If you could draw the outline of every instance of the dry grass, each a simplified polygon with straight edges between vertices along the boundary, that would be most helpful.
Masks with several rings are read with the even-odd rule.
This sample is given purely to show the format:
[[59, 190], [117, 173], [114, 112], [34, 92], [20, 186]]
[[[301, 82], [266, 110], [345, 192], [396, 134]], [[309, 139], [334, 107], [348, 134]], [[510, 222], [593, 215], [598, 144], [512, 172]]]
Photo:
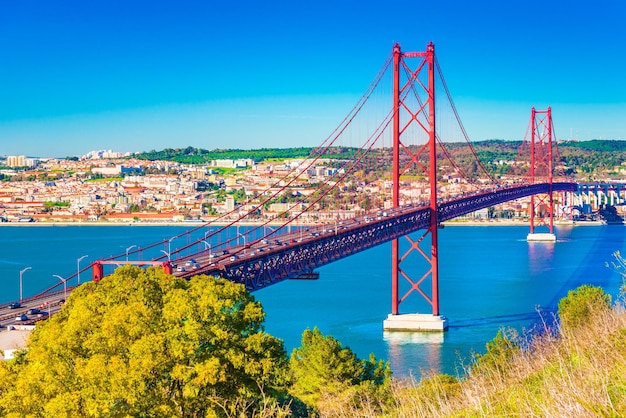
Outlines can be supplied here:
[[475, 364], [468, 370], [468, 377], [461, 381], [440, 375], [427, 378], [418, 383], [395, 382], [393, 396], [395, 405], [387, 410], [386, 416], [393, 417], [617, 417], [626, 416], [626, 311], [621, 304], [592, 318], [584, 326], [556, 334], [547, 332], [521, 344], [528, 349], [514, 350], [505, 361], [494, 364]]

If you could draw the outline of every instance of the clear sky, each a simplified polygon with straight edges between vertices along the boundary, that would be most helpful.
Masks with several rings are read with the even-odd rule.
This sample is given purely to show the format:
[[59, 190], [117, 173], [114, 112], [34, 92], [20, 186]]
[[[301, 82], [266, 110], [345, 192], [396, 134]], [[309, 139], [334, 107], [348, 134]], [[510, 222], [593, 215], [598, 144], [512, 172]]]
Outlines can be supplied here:
[[626, 139], [626, 2], [622, 0], [512, 1], [475, 0], [385, 1], [210, 0], [148, 1], [118, 0], [0, 0], [0, 155], [58, 156], [79, 155], [98, 148], [124, 152], [191, 146], [209, 149], [303, 146], [317, 146], [344, 117], [375, 76], [397, 41], [405, 51], [422, 51], [429, 40], [435, 42], [437, 57], [470, 139], [523, 139], [532, 106], [542, 110], [551, 105], [558, 139]]

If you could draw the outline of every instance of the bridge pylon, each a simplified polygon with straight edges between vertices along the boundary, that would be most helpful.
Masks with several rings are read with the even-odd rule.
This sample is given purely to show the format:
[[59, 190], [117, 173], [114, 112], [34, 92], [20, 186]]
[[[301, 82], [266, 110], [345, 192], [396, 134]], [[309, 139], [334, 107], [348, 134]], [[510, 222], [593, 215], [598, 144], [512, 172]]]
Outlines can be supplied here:
[[[442, 331], [447, 329], [447, 320], [439, 313], [438, 254], [438, 228], [437, 177], [435, 119], [435, 46], [431, 41], [424, 52], [402, 52], [399, 44], [393, 45], [393, 122], [392, 204], [394, 208], [400, 207], [400, 177], [415, 167], [423, 175], [428, 177], [430, 186], [429, 195], [430, 223], [426, 231], [417, 241], [408, 236], [402, 237], [409, 242], [408, 249], [400, 256], [400, 238], [392, 240], [392, 310], [383, 324], [384, 330], [423, 331]], [[400, 305], [412, 293], [418, 293], [432, 309], [432, 313], [408, 313], [400, 314]], [[407, 257], [412, 253], [418, 253], [426, 262], [426, 273], [416, 280], [410, 277], [409, 270], [402, 267], [402, 263], [408, 264]], [[418, 137], [425, 138], [425, 145], [411, 148], [409, 141]], [[416, 58], [420, 61], [415, 69], [411, 69], [406, 60]], [[423, 249], [421, 245], [428, 246], [427, 236], [430, 236], [430, 248]], [[400, 284], [400, 276], [404, 279]], [[420, 94], [425, 98], [420, 100]]]
[[[553, 129], [551, 107], [546, 110], [537, 110], [532, 106], [531, 113], [531, 122], [530, 161], [529, 179], [531, 183], [538, 182], [548, 182], [551, 188], [547, 194], [531, 196], [529, 211], [530, 230], [526, 240], [530, 241], [544, 241], [553, 242], [557, 240], [554, 231], [554, 199], [552, 186], [553, 182]], [[539, 233], [534, 230], [540, 226], [547, 226], [548, 232]]]

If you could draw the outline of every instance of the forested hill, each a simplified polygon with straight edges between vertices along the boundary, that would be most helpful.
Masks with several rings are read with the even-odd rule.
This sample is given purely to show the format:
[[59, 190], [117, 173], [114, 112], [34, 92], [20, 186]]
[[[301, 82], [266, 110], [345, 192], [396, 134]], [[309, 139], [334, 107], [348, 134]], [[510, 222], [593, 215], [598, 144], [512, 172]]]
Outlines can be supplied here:
[[[572, 173], [586, 176], [609, 171], [624, 164], [626, 160], [626, 140], [591, 140], [589, 141], [559, 141], [557, 157], [568, 167], [572, 168]], [[194, 164], [204, 164], [212, 160], [227, 159], [252, 159], [257, 163], [265, 161], [277, 161], [295, 158], [303, 158], [309, 156], [315, 148], [309, 147], [285, 148], [233, 149], [221, 149], [209, 150], [191, 147], [185, 148], [168, 148], [161, 151], [153, 151], [136, 154], [132, 157], [144, 160], [166, 160]], [[508, 171], [507, 165], [501, 162], [512, 161], [518, 157], [521, 141], [508, 141], [497, 139], [472, 142], [473, 146], [481, 161], [493, 172], [502, 174]], [[465, 143], [446, 143], [455, 161], [470, 162], [474, 160], [471, 152]], [[357, 149], [337, 148], [331, 148], [325, 156], [329, 158], [353, 154]], [[468, 166], [466, 172], [470, 174], [474, 171], [474, 167]]]
[[[569, 174], [587, 177], [602, 174], [610, 173], [616, 168], [626, 164], [626, 140], [606, 140], [572, 141], [558, 141], [558, 148], [555, 152], [556, 157], [568, 168]], [[478, 141], [472, 143], [476, 153], [489, 170], [496, 174], [506, 174], [509, 170], [508, 164], [501, 162], [513, 161], [517, 159], [522, 141], [509, 141], [494, 139], [492, 140]], [[470, 150], [464, 143], [447, 144], [455, 161], [467, 162], [474, 160]], [[474, 170], [470, 167], [464, 167], [470, 175]]]
[[294, 158], [300, 158], [308, 156], [314, 148], [307, 147], [291, 148], [265, 148], [249, 150], [235, 149], [221, 149], [209, 150], [191, 147], [185, 148], [168, 148], [161, 151], [151, 151], [136, 154], [132, 157], [143, 160], [162, 160], [175, 161], [180, 163], [195, 164], [201, 164], [206, 163], [212, 160], [229, 159], [233, 160], [238, 159], [252, 159], [256, 162], [275, 159], [280, 160]]
[[609, 152], [626, 152], [626, 140], [591, 140], [587, 141], [565, 141], [559, 144], [559, 148], [563, 147], [570, 148], [576, 148], [584, 150], [592, 151]]

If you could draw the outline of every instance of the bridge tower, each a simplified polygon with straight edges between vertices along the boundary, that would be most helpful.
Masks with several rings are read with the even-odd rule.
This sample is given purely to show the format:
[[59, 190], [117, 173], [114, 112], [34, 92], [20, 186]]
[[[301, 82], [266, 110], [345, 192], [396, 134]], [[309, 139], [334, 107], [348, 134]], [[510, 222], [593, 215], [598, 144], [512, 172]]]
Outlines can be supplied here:
[[[447, 329], [447, 320], [439, 313], [438, 260], [438, 226], [436, 145], [435, 118], [435, 50], [434, 45], [431, 41], [424, 52], [402, 52], [399, 44], [393, 45], [393, 123], [392, 204], [394, 208], [400, 206], [400, 176], [415, 167], [428, 177], [430, 185], [429, 205], [430, 211], [430, 223], [428, 229], [417, 241], [408, 236], [403, 237], [410, 245], [406, 252], [400, 255], [400, 239], [393, 239], [392, 244], [392, 310], [383, 324], [384, 330], [405, 330], [442, 331]], [[432, 314], [419, 313], [400, 314], [400, 304], [412, 293], [418, 293], [432, 308]], [[416, 280], [410, 277], [407, 269], [403, 269], [401, 264], [406, 261], [408, 254], [418, 252], [426, 262], [428, 271]], [[415, 135], [425, 138], [426, 145], [415, 148], [409, 147], [409, 142]], [[408, 282], [408, 290], [401, 296], [400, 276]], [[418, 64], [414, 70], [406, 62], [415, 58], [419, 60]], [[419, 245], [428, 243], [423, 240], [430, 235], [430, 249], [424, 249]], [[401, 74], [405, 75], [401, 83]], [[420, 93], [425, 99], [419, 99]], [[429, 285], [430, 289], [423, 289]]]
[[[531, 113], [530, 169], [529, 171], [530, 183], [541, 182], [549, 183], [550, 187], [548, 194], [531, 196], [529, 212], [530, 224], [530, 231], [527, 237], [527, 241], [546, 241], [553, 242], [557, 240], [554, 231], [554, 210], [553, 185], [553, 129], [551, 107], [546, 110], [537, 110], [532, 106]], [[549, 232], [537, 233], [535, 227], [546, 226]]]

